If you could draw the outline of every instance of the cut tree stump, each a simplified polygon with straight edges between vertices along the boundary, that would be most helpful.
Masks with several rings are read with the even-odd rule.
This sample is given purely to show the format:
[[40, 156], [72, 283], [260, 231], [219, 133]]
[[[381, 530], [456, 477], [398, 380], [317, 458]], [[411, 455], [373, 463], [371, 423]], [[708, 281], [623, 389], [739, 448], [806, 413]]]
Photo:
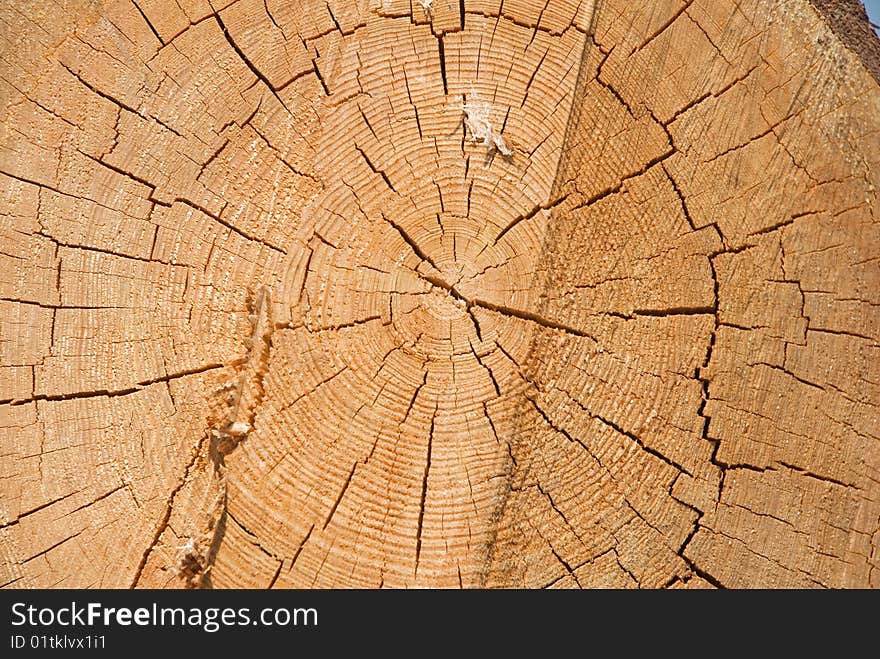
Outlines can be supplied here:
[[0, 207], [0, 583], [13, 587], [879, 587], [880, 574], [880, 46], [851, 2], [743, 0], [460, 0], [67, 0], [60, 2], [11, 0], [2, 4]]

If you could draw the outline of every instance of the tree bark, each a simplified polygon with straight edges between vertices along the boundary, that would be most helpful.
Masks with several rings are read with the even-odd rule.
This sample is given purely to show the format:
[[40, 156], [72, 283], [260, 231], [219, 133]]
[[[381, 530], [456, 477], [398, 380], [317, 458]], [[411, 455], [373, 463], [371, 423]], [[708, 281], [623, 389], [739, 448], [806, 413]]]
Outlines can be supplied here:
[[0, 583], [13, 587], [879, 587], [880, 577], [880, 97], [876, 38], [836, 2], [749, 0], [549, 0], [211, 0], [9, 1], [2, 6], [0, 245]]

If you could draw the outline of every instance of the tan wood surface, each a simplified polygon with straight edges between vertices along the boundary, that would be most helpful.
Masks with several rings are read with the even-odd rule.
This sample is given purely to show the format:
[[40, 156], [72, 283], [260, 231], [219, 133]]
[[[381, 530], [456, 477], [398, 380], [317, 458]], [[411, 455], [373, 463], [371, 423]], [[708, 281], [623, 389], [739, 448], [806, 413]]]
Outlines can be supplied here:
[[865, 59], [808, 0], [296, 0], [43, 0], [0, 3], [0, 582], [12, 587], [880, 587], [880, 88]]

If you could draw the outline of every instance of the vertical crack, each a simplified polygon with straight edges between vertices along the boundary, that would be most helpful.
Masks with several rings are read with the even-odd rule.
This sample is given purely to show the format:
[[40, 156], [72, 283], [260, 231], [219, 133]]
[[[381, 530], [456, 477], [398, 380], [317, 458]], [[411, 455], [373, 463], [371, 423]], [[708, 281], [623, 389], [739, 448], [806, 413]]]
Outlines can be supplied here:
[[429, 475], [431, 466], [433, 439], [435, 428], [436, 417], [439, 406], [439, 402], [435, 404], [435, 409], [431, 419], [426, 456], [426, 461], [422, 484], [417, 534], [416, 555], [415, 572], [418, 573], [422, 544], [423, 524], [425, 509]]

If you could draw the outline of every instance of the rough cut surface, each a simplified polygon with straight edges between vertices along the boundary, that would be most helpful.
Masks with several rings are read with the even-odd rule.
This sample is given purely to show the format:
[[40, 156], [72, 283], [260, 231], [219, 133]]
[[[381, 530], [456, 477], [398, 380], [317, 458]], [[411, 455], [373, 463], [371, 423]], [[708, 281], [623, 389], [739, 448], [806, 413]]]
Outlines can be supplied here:
[[880, 565], [880, 89], [864, 58], [808, 0], [295, 0], [9, 0], [0, 10], [0, 584], [13, 587], [879, 587]]

